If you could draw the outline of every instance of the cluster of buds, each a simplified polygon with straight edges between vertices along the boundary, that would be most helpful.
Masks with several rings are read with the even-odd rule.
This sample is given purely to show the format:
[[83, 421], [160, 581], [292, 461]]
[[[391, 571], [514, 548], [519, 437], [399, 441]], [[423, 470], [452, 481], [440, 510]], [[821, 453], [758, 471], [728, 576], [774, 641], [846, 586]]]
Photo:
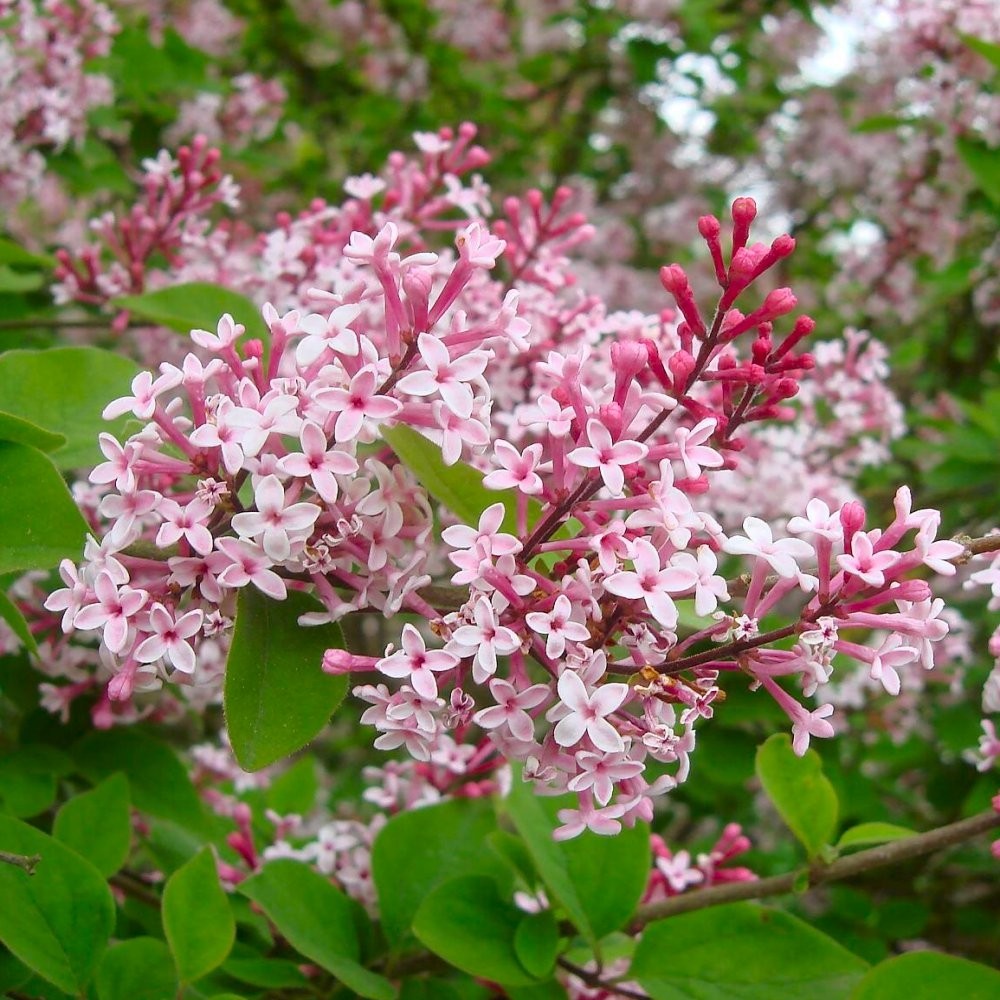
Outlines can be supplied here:
[[[191, 145], [181, 147], [174, 158], [163, 150], [157, 158], [144, 161], [143, 196], [122, 219], [110, 212], [91, 221], [90, 228], [100, 242], [83, 247], [75, 259], [65, 248], [57, 251], [55, 299], [63, 303], [74, 301], [92, 305], [103, 305], [116, 296], [141, 293], [147, 286], [147, 270], [155, 256], [163, 257], [169, 265], [177, 264], [188, 241], [202, 239], [203, 216], [219, 203], [233, 209], [239, 206], [239, 191], [233, 180], [219, 169], [220, 152], [210, 147], [205, 137], [197, 137]], [[128, 321], [128, 313], [120, 313], [115, 323], [120, 326]]]

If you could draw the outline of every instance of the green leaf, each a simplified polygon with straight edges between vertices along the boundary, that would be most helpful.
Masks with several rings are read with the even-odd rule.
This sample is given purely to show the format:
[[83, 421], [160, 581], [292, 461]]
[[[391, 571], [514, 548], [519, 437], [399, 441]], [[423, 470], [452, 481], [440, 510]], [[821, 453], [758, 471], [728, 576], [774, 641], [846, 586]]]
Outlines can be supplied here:
[[731, 1000], [775, 1000], [842, 1000], [867, 969], [867, 964], [833, 940], [787, 913], [746, 903], [736, 903], [679, 915], [650, 924], [645, 929], [636, 950], [628, 977], [638, 980], [654, 1000]]
[[169, 950], [163, 941], [149, 937], [137, 937], [114, 944], [106, 953], [97, 974], [96, 985], [99, 1000], [164, 1000], [177, 994], [177, 978]]
[[236, 322], [245, 325], [248, 336], [265, 339], [268, 332], [256, 305], [243, 295], [221, 286], [200, 282], [192, 282], [133, 296], [124, 296], [113, 300], [114, 305], [131, 313], [140, 320], [167, 327], [186, 335], [193, 329], [202, 329], [214, 333], [223, 314], [229, 313]]
[[13, 632], [29, 652], [36, 653], [38, 647], [25, 618], [19, 609], [1, 588], [0, 590], [0, 618], [7, 622]]
[[227, 958], [235, 940], [235, 920], [226, 894], [219, 881], [214, 854], [207, 846], [168, 879], [164, 888], [162, 904], [163, 927], [181, 982], [192, 983], [217, 967]]
[[183, 764], [169, 747], [136, 729], [115, 729], [110, 731], [90, 733], [73, 747], [73, 757], [81, 773], [94, 784], [117, 772], [122, 771], [128, 779], [132, 802], [139, 810], [173, 822], [192, 831], [208, 834], [209, 826], [203, 806]]
[[6, 265], [0, 263], [0, 294], [35, 291], [43, 286], [45, 282], [44, 276], [38, 272], [27, 272], [17, 271]]
[[[489, 849], [488, 838], [496, 829], [496, 821], [490, 806], [485, 801], [465, 799], [451, 801], [397, 814], [391, 818], [375, 839], [372, 852], [372, 873], [379, 897], [382, 929], [390, 943], [397, 945], [405, 938], [422, 900], [436, 887], [451, 877], [466, 875], [493, 875], [502, 869], [504, 863]], [[399, 878], [401, 871], [406, 873], [406, 879]]]
[[52, 452], [64, 446], [68, 440], [64, 435], [46, 430], [27, 420], [6, 412], [0, 412], [0, 440], [26, 445], [47, 453]]
[[267, 805], [279, 815], [295, 814], [304, 815], [310, 812], [315, 804], [319, 788], [316, 760], [312, 755], [304, 755], [285, 771], [273, 780], [267, 790]]
[[[574, 924], [592, 942], [622, 927], [629, 920], [645, 889], [650, 865], [649, 827], [641, 823], [612, 837], [603, 837], [588, 831], [578, 837], [562, 842], [553, 841], [553, 832], [558, 825], [557, 811], [575, 804], [570, 797], [542, 799], [535, 795], [530, 784], [521, 780], [515, 771], [512, 788], [505, 805], [552, 897], [561, 904]], [[614, 879], [607, 878], [607, 872], [614, 872]]]
[[106, 877], [113, 875], [122, 867], [128, 855], [131, 839], [130, 803], [128, 781], [124, 774], [119, 772], [110, 776], [90, 791], [79, 794], [67, 801], [59, 810], [54, 821], [53, 836], [90, 861]]
[[1000, 994], [1000, 972], [990, 967], [953, 956], [936, 952], [925, 951], [909, 953], [889, 959], [875, 966], [868, 972], [850, 995], [851, 1000], [940, 1000], [944, 997], [953, 997], [965, 1000], [995, 1000]]
[[308, 986], [308, 981], [296, 963], [287, 960], [258, 957], [254, 958], [241, 958], [231, 957], [222, 965], [222, 971], [237, 980], [256, 986], [274, 989], [296, 988]]
[[57, 771], [44, 748], [20, 747], [0, 759], [0, 803], [7, 814], [20, 818], [27, 818], [38, 815], [48, 809], [55, 802]]
[[91, 979], [105, 950], [114, 922], [114, 901], [104, 879], [90, 863], [62, 844], [38, 830], [10, 817], [0, 816], [0, 843], [5, 851], [25, 855], [40, 855], [42, 859], [32, 877], [13, 865], [0, 864], [0, 939], [15, 956], [41, 976], [66, 993], [79, 994]]
[[552, 839], [554, 824], [552, 820], [553, 805], [535, 795], [529, 783], [522, 780], [519, 769], [514, 769], [511, 792], [504, 801], [504, 806], [525, 843], [539, 873], [552, 897], [564, 908], [573, 924], [595, 945], [597, 936], [591, 925], [577, 886], [569, 874], [561, 845]]
[[[506, 510], [502, 528], [505, 532], [517, 534], [516, 519], [516, 494], [513, 490], [494, 491], [483, 486], [483, 474], [461, 462], [449, 466], [445, 464], [439, 447], [420, 433], [405, 425], [400, 424], [390, 428], [382, 428], [383, 437], [401, 461], [406, 465], [429, 494], [468, 524], [476, 526], [483, 511], [497, 502], [502, 502]], [[540, 508], [536, 501], [531, 501], [536, 517]], [[529, 522], [534, 519], [529, 512]]]
[[846, 830], [841, 836], [836, 845], [838, 851], [853, 847], [878, 845], [914, 836], [915, 832], [907, 828], [884, 822], [866, 822], [854, 826]]
[[514, 948], [518, 959], [523, 967], [535, 978], [544, 979], [552, 975], [557, 957], [559, 944], [559, 933], [555, 918], [551, 910], [543, 910], [537, 913], [528, 913], [523, 916], [517, 926], [514, 938]]
[[973, 176], [978, 187], [994, 204], [1000, 206], [1000, 150], [990, 148], [983, 143], [970, 139], [959, 137], [956, 141], [956, 148], [965, 166]]
[[40, 268], [49, 268], [54, 267], [56, 263], [55, 259], [49, 256], [28, 251], [13, 241], [4, 237], [0, 237], [0, 264]]
[[266, 864], [262, 870], [239, 885], [239, 891], [261, 906], [280, 932], [296, 950], [324, 968], [355, 993], [376, 1000], [392, 1000], [396, 992], [388, 980], [364, 968], [360, 963], [360, 951], [351, 902], [325, 878], [304, 864], [293, 860], [279, 859]]
[[1000, 45], [968, 35], [961, 34], [960, 37], [967, 46], [989, 61], [995, 68], [1000, 69]]
[[0, 354], [0, 410], [30, 422], [47, 431], [65, 436], [67, 443], [52, 452], [53, 461], [62, 470], [88, 467], [104, 460], [98, 441], [99, 432], [109, 432], [121, 438], [129, 419], [127, 415], [112, 421], [105, 421], [100, 414], [111, 399], [130, 394], [130, 382], [141, 370], [135, 362], [117, 354], [91, 347], [65, 347], [42, 350], [13, 350]]
[[494, 880], [483, 876], [466, 876], [446, 881], [431, 892], [418, 909], [413, 924], [414, 933], [423, 944], [450, 964], [467, 973], [506, 985], [529, 985], [538, 978], [527, 971], [518, 958], [514, 940], [524, 914], [517, 907], [501, 898]]
[[18, 444], [0, 442], [0, 574], [31, 569], [47, 569], [57, 566], [63, 558], [77, 558], [81, 554], [87, 531], [87, 525], [72, 499], [64, 481], [49, 458], [33, 448]]
[[822, 771], [822, 763], [815, 751], [809, 750], [801, 757], [795, 754], [788, 734], [774, 734], [758, 748], [756, 759], [756, 771], [761, 784], [784, 821], [806, 849], [810, 857], [817, 855], [822, 847], [831, 842], [837, 824], [838, 802], [835, 790]]
[[257, 771], [292, 753], [309, 743], [326, 725], [346, 693], [347, 677], [324, 674], [321, 667], [325, 649], [344, 646], [340, 627], [334, 624], [306, 628], [297, 624], [300, 614], [321, 610], [319, 603], [309, 596], [292, 590], [285, 601], [274, 601], [248, 585], [239, 594], [234, 634], [227, 662], [224, 689], [224, 704], [228, 731], [234, 754], [243, 769]]

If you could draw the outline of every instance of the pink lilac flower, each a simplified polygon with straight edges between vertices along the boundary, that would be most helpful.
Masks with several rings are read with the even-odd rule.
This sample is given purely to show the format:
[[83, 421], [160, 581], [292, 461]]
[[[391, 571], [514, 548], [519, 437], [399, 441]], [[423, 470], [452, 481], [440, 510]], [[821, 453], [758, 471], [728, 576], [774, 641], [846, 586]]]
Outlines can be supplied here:
[[551, 610], [547, 612], [530, 612], [525, 617], [526, 624], [535, 632], [546, 637], [545, 653], [551, 659], [557, 659], [563, 656], [568, 641], [583, 642], [590, 638], [590, 634], [585, 624], [572, 618], [573, 607], [567, 595], [560, 594], [556, 599]]
[[301, 541], [308, 537], [321, 509], [313, 503], [287, 503], [285, 491], [279, 479], [272, 474], [262, 478], [255, 488], [254, 496], [257, 510], [252, 512], [243, 512], [233, 515], [232, 526], [242, 538], [259, 539], [265, 554], [276, 563], [289, 559], [293, 542]]
[[627, 684], [614, 683], [604, 684], [590, 694], [579, 676], [571, 670], [566, 670], [560, 676], [557, 687], [560, 704], [548, 713], [550, 720], [555, 710], [560, 716], [553, 734], [556, 742], [563, 747], [573, 747], [587, 734], [596, 749], [609, 753], [622, 753], [625, 748], [624, 741], [616, 728], [606, 718], [617, 710], [629, 696], [630, 690]]
[[424, 698], [433, 699], [437, 698], [438, 690], [434, 673], [451, 670], [458, 666], [460, 661], [458, 656], [444, 650], [427, 650], [423, 637], [413, 625], [405, 624], [401, 636], [401, 649], [379, 660], [376, 666], [379, 671], [389, 677], [407, 679], [417, 694]]
[[151, 663], [164, 656], [175, 669], [189, 675], [194, 672], [196, 664], [195, 654], [188, 641], [198, 633], [202, 626], [203, 614], [199, 609], [192, 610], [174, 619], [173, 614], [163, 605], [155, 602], [150, 609], [148, 626], [152, 634], [137, 647], [135, 654], [140, 663]]
[[677, 608], [670, 595], [685, 592], [698, 584], [700, 571], [694, 567], [671, 563], [665, 568], [661, 567], [660, 555], [652, 544], [645, 539], [638, 539], [633, 547], [632, 560], [635, 571], [623, 571], [612, 575], [604, 581], [605, 588], [612, 593], [630, 599], [643, 599], [650, 612], [665, 628], [672, 629], [677, 625]]
[[595, 419], [589, 419], [586, 430], [590, 446], [576, 448], [567, 455], [568, 460], [578, 466], [588, 469], [599, 469], [605, 485], [614, 497], [622, 494], [625, 480], [623, 467], [631, 465], [643, 459], [648, 452], [647, 446], [636, 441], [624, 440], [613, 442], [610, 431], [604, 424]]
[[476, 712], [472, 720], [483, 729], [491, 730], [504, 726], [516, 740], [529, 741], [534, 737], [534, 723], [527, 710], [539, 707], [550, 698], [550, 690], [548, 685], [541, 684], [533, 685], [519, 692], [513, 684], [500, 678], [495, 678], [490, 681], [489, 689], [497, 705]]

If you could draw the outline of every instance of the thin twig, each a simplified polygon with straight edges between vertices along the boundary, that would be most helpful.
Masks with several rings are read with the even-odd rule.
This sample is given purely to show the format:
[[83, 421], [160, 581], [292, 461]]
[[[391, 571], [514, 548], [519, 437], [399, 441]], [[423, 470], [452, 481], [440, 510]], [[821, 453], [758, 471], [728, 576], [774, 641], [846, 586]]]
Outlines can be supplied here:
[[648, 994], [604, 979], [599, 973], [590, 971], [560, 956], [556, 963], [562, 968], [591, 987], [634, 1000], [649, 1000]]
[[827, 865], [815, 864], [806, 872], [798, 871], [753, 881], [730, 883], [680, 895], [640, 907], [630, 929], [634, 933], [653, 921], [679, 914], [742, 900], [758, 899], [790, 893], [801, 881], [806, 890], [833, 881], [849, 878], [887, 865], [900, 863], [971, 839], [1000, 826], [1000, 813], [990, 810], [967, 819], [838, 859]]
[[12, 853], [0, 850], [0, 862], [8, 864], [20, 868], [30, 876], [35, 874], [35, 869], [42, 859], [40, 855], [33, 855], [29, 856]]

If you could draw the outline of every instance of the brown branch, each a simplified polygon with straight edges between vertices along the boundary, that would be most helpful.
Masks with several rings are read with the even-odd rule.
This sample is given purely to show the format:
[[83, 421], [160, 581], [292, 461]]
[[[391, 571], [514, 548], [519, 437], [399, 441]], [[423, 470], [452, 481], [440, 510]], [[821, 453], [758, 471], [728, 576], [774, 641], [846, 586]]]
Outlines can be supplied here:
[[40, 855], [33, 855], [29, 856], [12, 853], [0, 850], [0, 862], [8, 864], [22, 869], [26, 874], [30, 876], [35, 874], [35, 869], [42, 859]]
[[122, 870], [110, 877], [109, 882], [126, 895], [151, 907], [157, 909], [161, 908], [161, 898], [149, 888], [147, 884], [137, 875], [127, 870]]
[[680, 895], [640, 907], [630, 929], [633, 933], [639, 931], [650, 922], [683, 913], [742, 900], [760, 899], [789, 893], [803, 880], [807, 890], [829, 882], [852, 877], [888, 865], [912, 859], [964, 842], [1000, 826], [1000, 813], [991, 810], [939, 828], [840, 858], [826, 865], [816, 864], [805, 873], [798, 871], [753, 881], [730, 883]]

